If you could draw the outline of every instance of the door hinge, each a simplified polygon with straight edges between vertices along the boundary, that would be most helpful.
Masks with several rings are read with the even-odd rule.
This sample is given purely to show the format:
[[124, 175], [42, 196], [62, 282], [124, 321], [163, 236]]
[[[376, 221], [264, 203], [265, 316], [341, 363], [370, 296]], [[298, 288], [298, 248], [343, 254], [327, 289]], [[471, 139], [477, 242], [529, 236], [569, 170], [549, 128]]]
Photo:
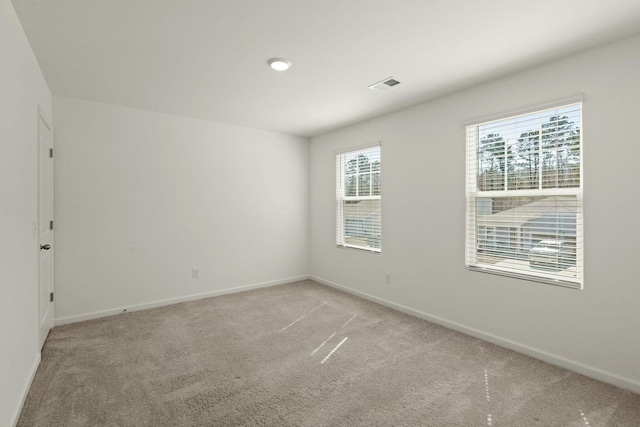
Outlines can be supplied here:
[[52, 158], [53, 158], [53, 148], [50, 148], [49, 151], [49, 157]]
[[50, 302], [53, 302], [54, 300], [54, 294], [52, 291], [50, 294]]
[[52, 230], [53, 230], [53, 220], [50, 220], [49, 223], [49, 229]]

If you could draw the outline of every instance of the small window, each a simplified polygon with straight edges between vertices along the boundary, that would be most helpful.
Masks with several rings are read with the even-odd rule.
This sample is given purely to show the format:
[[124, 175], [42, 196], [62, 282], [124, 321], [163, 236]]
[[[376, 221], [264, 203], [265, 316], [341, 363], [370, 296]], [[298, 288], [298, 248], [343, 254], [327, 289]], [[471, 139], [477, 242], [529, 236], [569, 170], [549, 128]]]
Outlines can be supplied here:
[[352, 151], [341, 153], [336, 156], [336, 244], [340, 247], [349, 247], [377, 252], [381, 252], [381, 161], [380, 144]]
[[467, 200], [466, 225], [466, 264], [469, 269], [573, 287], [581, 288], [583, 283], [583, 236], [582, 103], [577, 103], [474, 125], [466, 127], [467, 162], [466, 196]]

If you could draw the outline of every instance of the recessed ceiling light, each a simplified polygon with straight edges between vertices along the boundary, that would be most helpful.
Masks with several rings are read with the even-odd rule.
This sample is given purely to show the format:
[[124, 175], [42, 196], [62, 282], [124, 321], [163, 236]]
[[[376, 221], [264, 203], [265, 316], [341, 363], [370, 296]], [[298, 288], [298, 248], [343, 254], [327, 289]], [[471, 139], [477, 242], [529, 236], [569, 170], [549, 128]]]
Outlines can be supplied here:
[[291, 62], [285, 59], [281, 58], [272, 58], [268, 60], [268, 62], [269, 66], [273, 69], [277, 71], [284, 71], [290, 68], [292, 64], [291, 63]]

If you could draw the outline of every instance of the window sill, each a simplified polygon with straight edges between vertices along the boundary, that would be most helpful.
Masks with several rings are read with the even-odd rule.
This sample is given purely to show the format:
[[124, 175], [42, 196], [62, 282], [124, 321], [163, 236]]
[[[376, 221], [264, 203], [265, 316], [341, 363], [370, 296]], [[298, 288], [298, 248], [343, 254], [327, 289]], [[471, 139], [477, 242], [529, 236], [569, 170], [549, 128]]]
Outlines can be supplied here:
[[523, 280], [553, 285], [578, 290], [583, 290], [583, 284], [581, 283], [558, 279], [553, 279], [541, 277], [525, 274], [521, 274], [512, 272], [477, 266], [472, 266], [466, 265], [466, 270], [471, 271], [485, 273], [513, 278]]
[[359, 252], [370, 253], [376, 255], [381, 255], [381, 250], [379, 250], [368, 248], [354, 246], [344, 245], [336, 245], [337, 248], [341, 249], [354, 250]]

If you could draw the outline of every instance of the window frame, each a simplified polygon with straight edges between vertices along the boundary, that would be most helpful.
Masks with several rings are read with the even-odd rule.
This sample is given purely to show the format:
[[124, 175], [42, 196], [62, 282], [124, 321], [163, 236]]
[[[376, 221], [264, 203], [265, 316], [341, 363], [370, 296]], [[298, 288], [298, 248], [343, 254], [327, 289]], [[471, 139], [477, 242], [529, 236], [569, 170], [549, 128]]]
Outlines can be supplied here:
[[[584, 185], [584, 128], [583, 117], [584, 113], [582, 96], [577, 96], [573, 99], [543, 104], [509, 113], [503, 113], [484, 119], [479, 119], [463, 124], [465, 131], [466, 160], [465, 169], [466, 173], [465, 190], [466, 195], [465, 224], [465, 265], [467, 270], [499, 275], [582, 290], [584, 286], [584, 232], [583, 227], [584, 203], [583, 199]], [[483, 198], [534, 197], [550, 197], [570, 196], [576, 199], [576, 278], [572, 278], [532, 271], [515, 271], [511, 268], [506, 268], [477, 261], [480, 252], [478, 234], [483, 233], [478, 224], [476, 209], [476, 200]], [[478, 186], [480, 133], [480, 126], [544, 112], [549, 110], [566, 108], [579, 105], [579, 141], [578, 145], [579, 157], [579, 187], [567, 187], [545, 188], [543, 184], [543, 166], [541, 160], [538, 167], [539, 183], [537, 189], [508, 189], [508, 177], [506, 158], [506, 140], [505, 145], [504, 188], [497, 190], [480, 190]], [[489, 229], [493, 228], [494, 236], [496, 227], [484, 225], [484, 234], [489, 236]], [[469, 148], [472, 139], [475, 151]], [[486, 238], [483, 245], [488, 246]]]
[[[382, 252], [382, 153], [382, 143], [378, 141], [371, 143], [338, 151], [335, 153], [336, 159], [336, 247], [343, 249], [351, 249], [380, 255]], [[345, 242], [345, 225], [346, 219], [344, 215], [344, 202], [353, 201], [363, 201], [367, 200], [380, 200], [380, 248], [350, 244]], [[373, 195], [373, 180], [370, 181], [370, 195], [366, 196], [346, 196], [345, 162], [343, 160], [344, 156], [351, 155], [357, 155], [372, 149], [377, 147], [380, 165], [379, 171], [375, 172], [379, 174], [379, 195]], [[354, 174], [356, 182], [356, 188], [359, 188], [360, 173], [357, 172]], [[372, 169], [368, 174], [372, 177], [374, 173]]]

